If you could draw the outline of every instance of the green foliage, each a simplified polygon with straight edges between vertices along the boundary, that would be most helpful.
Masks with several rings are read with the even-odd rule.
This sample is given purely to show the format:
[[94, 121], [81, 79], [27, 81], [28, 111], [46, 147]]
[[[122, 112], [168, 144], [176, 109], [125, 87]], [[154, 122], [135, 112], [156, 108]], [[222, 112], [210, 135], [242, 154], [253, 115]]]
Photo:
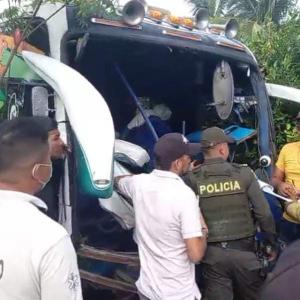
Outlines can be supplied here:
[[[266, 81], [283, 85], [300, 88], [300, 13], [296, 11], [292, 13], [286, 21], [279, 26], [269, 22], [263, 25], [253, 24], [252, 29], [252, 34], [243, 36], [244, 41], [254, 53], [262, 69], [265, 73]], [[272, 107], [274, 118], [274, 122], [276, 134], [276, 144], [279, 150], [284, 143], [300, 139], [295, 129], [294, 118], [300, 107], [293, 103], [274, 99], [272, 102]]]
[[278, 24], [285, 18], [287, 13], [289, 9], [295, 6], [296, 2], [295, 0], [218, 0], [188, 0], [186, 1], [195, 5], [195, 10], [199, 7], [205, 7], [209, 8], [211, 16], [216, 16], [235, 17], [255, 21], [259, 23], [263, 23], [270, 19], [273, 22]]
[[[115, 16], [118, 5], [118, 0], [57, 0], [45, 0], [42, 2], [57, 3], [61, 3], [69, 5], [75, 5], [78, 9], [77, 15], [79, 22], [83, 27], [87, 26], [89, 20], [91, 16]], [[26, 12], [26, 8], [35, 8], [40, 0], [33, 0], [26, 6], [22, 3], [19, 5], [11, 6], [3, 11], [0, 15], [0, 23], [1, 31], [7, 34], [11, 34], [18, 28], [22, 31], [25, 27], [28, 21], [28, 13]]]
[[74, 4], [78, 7], [78, 17], [80, 21], [81, 24], [85, 26], [87, 23], [88, 19], [92, 16], [111, 16], [116, 14], [116, 9], [118, 5], [118, 1], [116, 0], [90, 0], [86, 1], [82, 0], [73, 0]]
[[258, 59], [263, 69], [266, 70], [266, 77], [267, 81], [296, 87], [300, 87], [300, 14], [298, 13], [293, 15], [290, 19], [280, 26], [276, 26], [271, 22], [259, 27], [260, 28], [253, 32], [252, 36], [245, 39], [245, 41], [252, 50]]
[[27, 21], [25, 17], [28, 17], [28, 15], [24, 9], [20, 6], [12, 6], [6, 9], [5, 9], [0, 13], [1, 31], [2, 32], [6, 34], [10, 34], [13, 33], [18, 27], [21, 31], [25, 28]]
[[294, 120], [295, 114], [299, 109], [299, 108], [292, 114], [288, 112], [287, 107], [288, 104], [285, 103], [280, 100], [274, 100], [272, 103], [273, 114], [275, 130], [276, 133], [275, 138], [275, 143], [279, 151], [281, 149], [283, 145], [289, 142], [291, 142], [299, 140], [299, 135], [296, 129]]
[[[69, 5], [75, 5], [78, 9], [78, 14], [77, 12], [78, 19], [80, 23], [83, 27], [87, 26], [89, 20], [91, 16], [112, 16], [116, 15], [116, 10], [118, 6], [118, 0], [68, 0], [67, 3]], [[65, 3], [65, 1], [55, 0], [47, 0], [50, 2], [55, 3], [60, 2]]]
[[196, 12], [198, 8], [203, 7], [208, 8], [209, 12], [211, 17], [222, 16], [224, 16], [224, 10], [226, 1], [222, 0], [218, 1], [219, 0], [187, 0], [187, 1], [195, 6], [194, 11], [195, 12]]
[[255, 21], [258, 23], [263, 23], [269, 20], [273, 22], [278, 24], [285, 17], [287, 13], [289, 8], [293, 7], [295, 5], [295, 1], [291, 0], [242, 0], [244, 1], [238, 0], [229, 0], [227, 3], [227, 15], [236, 16], [240, 18], [244, 18]]

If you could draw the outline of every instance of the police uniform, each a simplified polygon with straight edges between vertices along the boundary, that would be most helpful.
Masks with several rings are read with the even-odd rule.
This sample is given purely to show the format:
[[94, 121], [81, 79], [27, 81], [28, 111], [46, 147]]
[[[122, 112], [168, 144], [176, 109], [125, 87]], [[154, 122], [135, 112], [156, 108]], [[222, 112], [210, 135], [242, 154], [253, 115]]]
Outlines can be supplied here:
[[200, 207], [208, 227], [208, 248], [203, 263], [204, 287], [204, 300], [233, 299], [233, 295], [239, 295], [237, 299], [258, 299], [258, 291], [262, 284], [263, 280], [260, 274], [261, 265], [256, 256], [254, 239], [257, 222], [261, 229], [271, 237], [275, 235], [275, 225], [268, 205], [259, 187], [256, 179], [251, 169], [247, 166], [229, 163], [220, 157], [205, 160], [203, 164], [190, 173], [186, 181], [199, 197]]

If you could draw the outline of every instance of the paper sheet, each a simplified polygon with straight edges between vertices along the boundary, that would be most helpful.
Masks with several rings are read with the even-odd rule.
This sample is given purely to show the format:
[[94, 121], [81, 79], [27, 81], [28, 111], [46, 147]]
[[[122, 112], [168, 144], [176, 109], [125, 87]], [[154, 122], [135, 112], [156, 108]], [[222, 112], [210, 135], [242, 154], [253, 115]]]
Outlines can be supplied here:
[[290, 199], [280, 195], [274, 192], [274, 188], [271, 185], [260, 180], [258, 180], [258, 182], [262, 191], [269, 194], [281, 199], [288, 202], [292, 202], [293, 200]]

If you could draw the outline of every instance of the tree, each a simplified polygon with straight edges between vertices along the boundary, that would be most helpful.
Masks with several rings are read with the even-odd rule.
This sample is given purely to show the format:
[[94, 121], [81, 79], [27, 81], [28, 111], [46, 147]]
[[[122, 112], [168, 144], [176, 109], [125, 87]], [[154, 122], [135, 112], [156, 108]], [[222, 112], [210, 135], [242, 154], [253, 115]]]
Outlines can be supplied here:
[[21, 7], [17, 6], [12, 6], [8, 8], [3, 10], [0, 14], [0, 20], [1, 26], [0, 24], [1, 32], [2, 32], [6, 34], [9, 34], [13, 32], [18, 28], [22, 30], [26, 27], [26, 23], [25, 19], [28, 15], [25, 10]]
[[277, 24], [279, 24], [286, 16], [289, 9], [295, 5], [295, 0], [242, 0], [244, 1], [238, 0], [229, 0], [226, 5], [227, 13], [228, 15], [237, 16], [241, 18], [246, 18], [250, 20], [256, 21], [258, 23], [262, 23], [266, 21], [270, 20]]
[[[3, 69], [0, 81], [1, 88], [5, 83], [4, 78], [17, 51], [22, 42], [28, 38], [43, 22], [39, 24], [36, 28], [31, 28], [31, 22], [35, 17], [41, 5], [45, 2], [55, 3], [59, 2], [63, 5], [59, 8], [49, 18], [59, 12], [62, 8], [68, 4], [75, 5], [77, 8], [77, 16], [82, 27], [86, 26], [90, 16], [95, 15], [99, 16], [108, 15], [114, 15], [116, 12], [118, 0], [67, 0], [63, 1], [57, 0], [33, 0], [27, 7], [32, 7], [33, 12], [28, 14], [26, 10], [23, 9], [21, 0], [15, 0], [15, 5], [11, 6], [10, 0], [8, 0], [9, 7], [0, 14], [0, 24], [1, 32], [8, 34], [13, 34], [15, 43], [7, 63]], [[45, 23], [48, 20], [44, 20]]]
[[1, 32], [8, 34], [12, 34], [18, 27], [21, 31], [25, 28], [28, 21], [31, 16], [31, 11], [37, 7], [37, 5], [48, 2], [53, 3], [61, 3], [65, 5], [75, 5], [78, 9], [77, 13], [79, 21], [82, 26], [86, 26], [88, 20], [90, 16], [95, 15], [99, 16], [108, 15], [115, 15], [118, 4], [118, 0], [54, 0], [33, 0], [25, 5], [23, 3], [21, 0], [16, 1], [14, 5], [10, 5], [10, 1], [8, 0], [9, 6], [8, 8], [3, 10], [0, 14], [0, 24]]
[[188, 2], [194, 5], [194, 12], [196, 12], [198, 8], [203, 7], [208, 8], [211, 17], [217, 17], [224, 16], [225, 1], [223, 0], [189, 0], [186, 2]]
[[[266, 81], [283, 85], [300, 88], [300, 12], [295, 10], [279, 27], [271, 22], [264, 24], [261, 26], [256, 26], [251, 35], [245, 36], [244, 41], [255, 55], [262, 69], [266, 71]], [[299, 109], [299, 105], [279, 100], [272, 100], [272, 107], [274, 118], [274, 124], [276, 132], [276, 144], [279, 150], [286, 142], [288, 142], [300, 139], [295, 129], [294, 118]]]
[[287, 14], [289, 9], [294, 7], [296, 3], [296, 0], [227, 0], [229, 1], [221, 0], [186, 0], [190, 3], [194, 4], [196, 9], [200, 7], [208, 7], [210, 11], [212, 16], [216, 16], [235, 17], [243, 19], [247, 19], [261, 24], [265, 22], [270, 20], [277, 24], [284, 20]]

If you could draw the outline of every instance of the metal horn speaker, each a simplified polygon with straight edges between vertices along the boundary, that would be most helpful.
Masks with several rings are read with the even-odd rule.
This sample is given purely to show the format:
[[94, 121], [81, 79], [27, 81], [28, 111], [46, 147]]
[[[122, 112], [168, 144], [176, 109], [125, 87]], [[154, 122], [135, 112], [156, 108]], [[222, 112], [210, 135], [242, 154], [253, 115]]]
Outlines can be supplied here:
[[203, 30], [207, 28], [208, 27], [209, 17], [209, 12], [207, 8], [199, 8], [196, 13], [195, 18], [195, 25], [197, 29]]
[[123, 8], [122, 13], [123, 20], [127, 25], [134, 26], [138, 25], [142, 22], [146, 15], [147, 7], [145, 1], [134, 0], [130, 0], [132, 1], [127, 2]]
[[224, 30], [225, 32], [225, 36], [231, 39], [235, 38], [238, 32], [239, 27], [238, 23], [236, 19], [231, 19], [226, 22]]
[[232, 39], [237, 35], [239, 26], [237, 21], [235, 20], [237, 19], [229, 19], [224, 25], [220, 24], [210, 24], [209, 27], [212, 31], [216, 33], [220, 33], [223, 32], [227, 38]]

